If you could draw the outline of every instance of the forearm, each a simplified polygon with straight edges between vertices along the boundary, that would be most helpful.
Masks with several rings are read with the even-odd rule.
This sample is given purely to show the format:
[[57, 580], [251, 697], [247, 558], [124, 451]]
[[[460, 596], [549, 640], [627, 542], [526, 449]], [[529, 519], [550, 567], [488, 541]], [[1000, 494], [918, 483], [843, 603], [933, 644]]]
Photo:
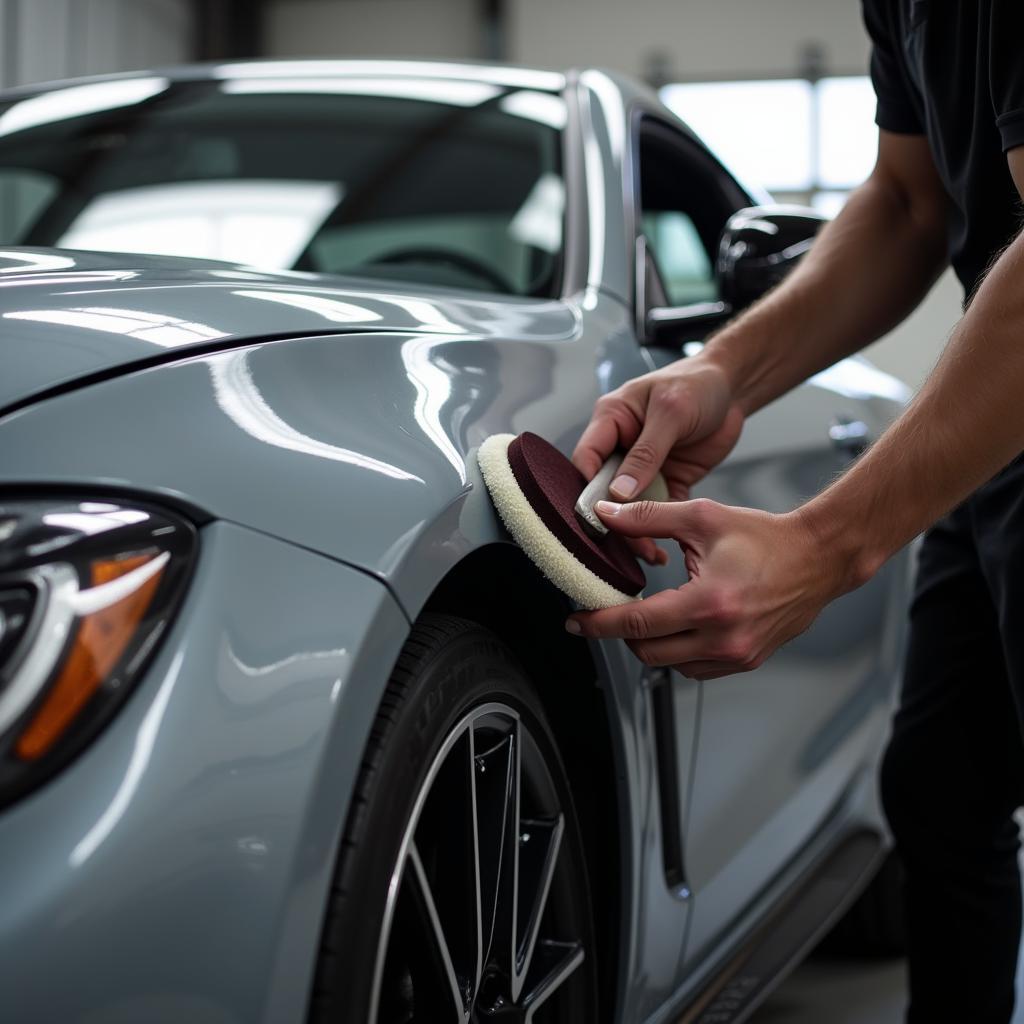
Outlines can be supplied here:
[[996, 262], [955, 331], [938, 365], [910, 407], [848, 473], [801, 509], [799, 514], [818, 536], [824, 548], [848, 567], [848, 587], [868, 579], [884, 560], [985, 482], [1024, 448], [1024, 247], [1024, 238], [1019, 237]]
[[933, 208], [922, 211], [884, 176], [874, 176], [854, 193], [835, 221], [826, 227], [803, 263], [783, 284], [731, 323], [710, 341], [701, 356], [724, 369], [744, 413], [751, 413], [824, 368], [870, 344], [904, 318], [916, 306], [945, 265], [945, 243], [942, 219]]

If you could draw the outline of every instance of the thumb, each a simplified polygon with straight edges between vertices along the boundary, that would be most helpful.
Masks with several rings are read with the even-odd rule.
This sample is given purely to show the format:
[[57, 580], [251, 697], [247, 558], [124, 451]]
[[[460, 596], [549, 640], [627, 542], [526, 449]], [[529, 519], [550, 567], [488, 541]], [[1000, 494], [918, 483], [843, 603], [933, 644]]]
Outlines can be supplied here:
[[598, 501], [594, 507], [602, 521], [609, 529], [628, 537], [649, 537], [670, 538], [680, 541], [690, 541], [707, 533], [709, 507], [715, 504], [704, 499], [696, 499], [683, 502], [659, 502], [647, 500], [622, 504], [610, 501]]
[[639, 435], [625, 456], [609, 489], [614, 499], [627, 500], [642, 493], [652, 482], [659, 471], [677, 438], [678, 430], [667, 410], [652, 400], [648, 407], [646, 419]]

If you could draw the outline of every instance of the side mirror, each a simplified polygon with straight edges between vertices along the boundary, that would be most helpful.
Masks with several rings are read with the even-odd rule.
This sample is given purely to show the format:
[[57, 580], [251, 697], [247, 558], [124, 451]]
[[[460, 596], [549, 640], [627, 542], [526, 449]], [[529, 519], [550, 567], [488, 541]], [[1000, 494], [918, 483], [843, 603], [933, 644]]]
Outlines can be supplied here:
[[816, 235], [829, 219], [814, 209], [793, 205], [775, 205], [742, 209], [730, 217], [721, 235], [715, 268], [718, 299], [684, 306], [665, 305], [664, 289], [642, 238], [637, 243], [637, 307], [644, 313], [637, 329], [648, 344], [675, 348], [691, 340], [700, 340], [764, 294], [787, 275], [810, 248]]
[[743, 209], [732, 215], [726, 225], [720, 241], [715, 271], [720, 300], [734, 313], [747, 307], [785, 277], [810, 248], [816, 235], [829, 219], [816, 210], [799, 206], [776, 205]]

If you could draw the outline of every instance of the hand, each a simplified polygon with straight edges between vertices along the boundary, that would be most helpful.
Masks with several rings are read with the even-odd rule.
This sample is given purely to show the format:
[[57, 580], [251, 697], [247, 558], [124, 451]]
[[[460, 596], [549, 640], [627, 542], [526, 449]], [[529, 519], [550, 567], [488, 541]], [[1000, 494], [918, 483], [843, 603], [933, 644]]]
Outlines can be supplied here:
[[[726, 375], [720, 368], [697, 355], [635, 379], [598, 399], [592, 419], [576, 446], [572, 461], [589, 481], [616, 449], [629, 448], [610, 490], [612, 497], [624, 500], [643, 492], [660, 470], [667, 483], [670, 498], [681, 501], [689, 498], [691, 488], [730, 453], [738, 440], [745, 416], [733, 398]], [[651, 564], [666, 564], [667, 556], [650, 537], [634, 537], [629, 542], [633, 552]]]
[[567, 630], [585, 637], [624, 637], [638, 658], [650, 666], [669, 666], [694, 679], [709, 679], [758, 668], [778, 647], [807, 629], [827, 602], [866, 580], [855, 578], [853, 568], [821, 544], [800, 510], [782, 515], [722, 505], [703, 499], [679, 503], [638, 502], [624, 505], [600, 501], [595, 507], [608, 528], [629, 537], [664, 537], [676, 539], [683, 549], [690, 580], [677, 589], [663, 591], [643, 600], [603, 610], [573, 614], [567, 621]]
[[646, 489], [660, 470], [667, 483], [672, 500], [688, 500], [691, 488], [730, 453], [738, 440], [745, 417], [735, 401], [725, 372], [717, 365], [697, 355], [634, 379], [599, 399], [590, 422], [575, 448], [572, 461], [589, 481], [614, 451], [623, 448], [629, 449], [609, 492], [614, 499], [627, 500]]

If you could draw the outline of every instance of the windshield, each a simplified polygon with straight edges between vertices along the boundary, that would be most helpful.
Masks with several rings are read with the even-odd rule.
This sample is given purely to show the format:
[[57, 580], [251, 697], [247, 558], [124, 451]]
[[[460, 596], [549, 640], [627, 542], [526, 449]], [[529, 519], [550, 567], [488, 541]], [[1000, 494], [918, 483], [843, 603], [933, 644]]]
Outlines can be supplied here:
[[339, 76], [335, 78], [260, 78], [172, 82], [160, 77], [133, 78], [72, 86], [0, 105], [0, 242], [10, 245], [47, 246], [218, 259], [260, 267], [376, 277], [527, 296], [556, 295], [561, 262], [565, 192], [560, 165], [560, 130], [565, 120], [564, 102], [555, 94], [474, 81]]

